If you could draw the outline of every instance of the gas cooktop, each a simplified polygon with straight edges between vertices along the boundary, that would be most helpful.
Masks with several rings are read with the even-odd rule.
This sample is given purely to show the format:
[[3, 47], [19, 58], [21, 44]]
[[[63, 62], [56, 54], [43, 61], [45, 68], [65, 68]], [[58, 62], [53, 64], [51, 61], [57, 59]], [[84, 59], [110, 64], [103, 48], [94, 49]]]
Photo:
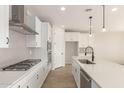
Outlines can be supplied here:
[[1, 69], [4, 71], [25, 71], [29, 69], [40, 62], [41, 62], [41, 59], [27, 59], [29, 60], [25, 60], [12, 65], [10, 65]]

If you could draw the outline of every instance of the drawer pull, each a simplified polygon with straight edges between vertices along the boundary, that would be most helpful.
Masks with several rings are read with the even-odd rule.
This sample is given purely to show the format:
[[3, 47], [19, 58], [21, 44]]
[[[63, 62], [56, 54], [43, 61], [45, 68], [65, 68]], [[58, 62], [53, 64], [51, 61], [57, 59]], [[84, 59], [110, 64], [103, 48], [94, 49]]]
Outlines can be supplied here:
[[7, 41], [6, 44], [9, 44], [9, 39], [10, 38], [6, 37]]

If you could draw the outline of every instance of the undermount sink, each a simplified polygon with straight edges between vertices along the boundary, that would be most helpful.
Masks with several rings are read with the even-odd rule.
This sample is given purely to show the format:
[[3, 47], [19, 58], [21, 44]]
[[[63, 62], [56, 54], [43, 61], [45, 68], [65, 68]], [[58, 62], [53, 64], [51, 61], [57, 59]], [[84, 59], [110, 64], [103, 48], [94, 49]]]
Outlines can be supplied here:
[[96, 63], [89, 61], [91, 60], [85, 59], [78, 59], [79, 62], [85, 64], [94, 64]]

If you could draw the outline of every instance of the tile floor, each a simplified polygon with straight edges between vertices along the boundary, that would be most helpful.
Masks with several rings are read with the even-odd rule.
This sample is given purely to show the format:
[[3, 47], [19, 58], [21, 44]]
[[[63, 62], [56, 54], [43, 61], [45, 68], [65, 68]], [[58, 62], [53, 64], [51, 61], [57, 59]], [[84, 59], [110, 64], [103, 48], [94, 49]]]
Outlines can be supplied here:
[[67, 65], [64, 67], [57, 68], [57, 69], [50, 72], [42, 87], [45, 88], [76, 88], [77, 87], [75, 82], [74, 79], [74, 78], [71, 71], [71, 65]]

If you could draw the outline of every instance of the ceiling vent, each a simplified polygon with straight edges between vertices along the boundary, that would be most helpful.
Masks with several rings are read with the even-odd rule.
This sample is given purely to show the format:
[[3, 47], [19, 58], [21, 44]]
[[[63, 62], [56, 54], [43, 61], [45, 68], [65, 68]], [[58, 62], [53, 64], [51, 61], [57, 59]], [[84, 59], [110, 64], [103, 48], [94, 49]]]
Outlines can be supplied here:
[[90, 12], [94, 9], [89, 8], [84, 10], [87, 12]]

